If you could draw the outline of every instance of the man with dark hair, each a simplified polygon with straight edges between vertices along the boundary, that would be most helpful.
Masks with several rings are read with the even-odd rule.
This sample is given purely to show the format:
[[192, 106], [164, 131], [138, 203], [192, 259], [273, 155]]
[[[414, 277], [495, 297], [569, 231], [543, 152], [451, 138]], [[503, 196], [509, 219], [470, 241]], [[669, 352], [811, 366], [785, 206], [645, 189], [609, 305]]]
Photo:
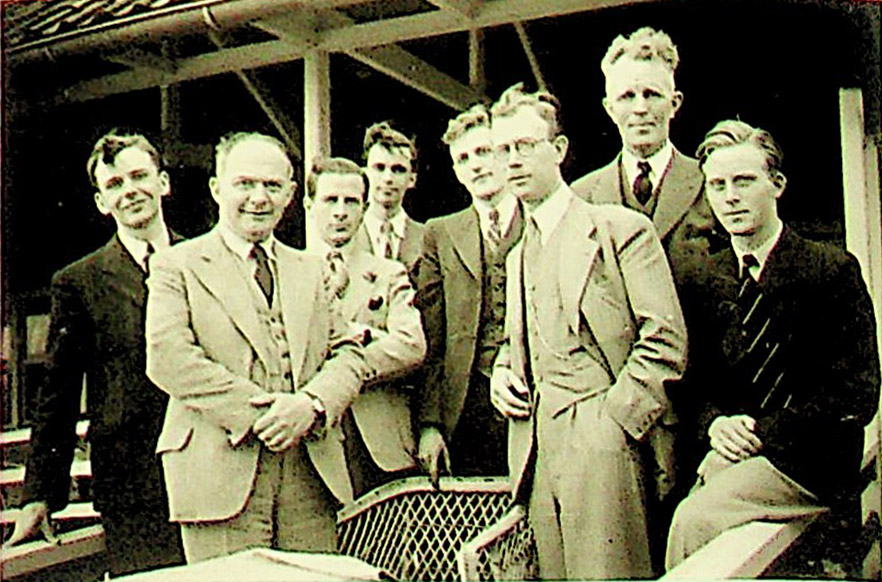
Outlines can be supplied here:
[[477, 105], [451, 119], [442, 140], [448, 146], [455, 175], [471, 196], [472, 204], [465, 210], [427, 222], [423, 253], [418, 270], [418, 303], [423, 313], [430, 348], [423, 391], [416, 405], [420, 436], [420, 462], [435, 481], [449, 453], [449, 470], [454, 475], [503, 475], [507, 474], [506, 423], [490, 403], [489, 383], [493, 364], [502, 341], [505, 315], [505, 261], [509, 251], [520, 238], [523, 230], [523, 212], [518, 202], [505, 188], [504, 168], [493, 150], [490, 134], [490, 116], [485, 106]]
[[673, 567], [725, 530], [756, 520], [785, 521], [831, 509], [848, 512], [858, 491], [864, 429], [878, 408], [880, 379], [873, 308], [856, 258], [836, 247], [803, 239], [779, 219], [777, 203], [787, 184], [782, 169], [782, 152], [769, 133], [739, 121], [722, 121], [708, 133], [698, 151], [710, 207], [732, 238], [730, 247], [712, 256], [697, 280], [706, 291], [696, 308], [701, 320], [694, 326], [696, 381], [702, 400], [700, 426], [707, 453], [698, 470], [698, 483], [676, 510], [669, 537], [666, 566]]
[[362, 343], [368, 369], [361, 392], [343, 421], [348, 463], [356, 497], [380, 485], [410, 472], [416, 467], [416, 454], [410, 408], [411, 385], [397, 381], [422, 363], [426, 348], [419, 312], [414, 306], [414, 290], [402, 264], [355, 248], [350, 242], [360, 226], [366, 202], [367, 182], [364, 170], [352, 161], [342, 158], [321, 158], [314, 161], [308, 179], [304, 202], [317, 236], [308, 250], [322, 256], [325, 261], [325, 283], [331, 298], [331, 307], [339, 312], [346, 334]]
[[614, 205], [593, 205], [574, 196], [561, 177], [560, 165], [567, 154], [568, 140], [560, 131], [557, 100], [547, 92], [527, 93], [518, 85], [506, 90], [492, 108], [491, 134], [495, 149], [505, 165], [508, 188], [524, 205], [526, 216], [524, 236], [507, 257], [507, 302], [505, 339], [495, 363], [491, 383], [491, 401], [509, 419], [509, 464], [515, 498], [528, 501], [528, 517], [535, 533], [541, 578], [595, 579], [644, 578], [652, 576], [647, 531], [645, 482], [653, 477], [644, 457], [653, 457], [658, 443], [667, 441], [660, 419], [670, 410], [665, 384], [678, 379], [685, 364], [686, 334], [668, 263], [650, 221], [639, 213]]
[[365, 171], [369, 181], [368, 202], [362, 225], [353, 243], [360, 249], [382, 257], [402, 261], [412, 278], [418, 258], [421, 254], [424, 226], [408, 217], [401, 206], [406, 192], [415, 186], [417, 177], [417, 151], [413, 140], [390, 126], [388, 122], [379, 122], [366, 129], [363, 145], [363, 154], [366, 166]]
[[105, 246], [57, 272], [52, 279], [50, 329], [48, 339], [49, 374], [38, 396], [24, 491], [24, 506], [16, 521], [16, 529], [8, 543], [15, 544], [41, 531], [52, 538], [49, 514], [68, 505], [70, 473], [85, 374], [88, 393], [94, 507], [100, 512], [104, 529], [110, 573], [115, 576], [183, 561], [177, 527], [170, 523], [163, 477], [154, 453], [168, 397], [149, 381], [144, 372], [144, 325], [145, 279], [151, 254], [180, 239], [164, 223], [161, 200], [170, 193], [169, 176], [162, 169], [158, 152], [143, 135], [110, 132], [97, 141], [86, 165], [89, 177], [96, 190], [93, 200], [101, 213], [114, 219], [116, 233]]
[[215, 174], [208, 183], [219, 210], [219, 224], [209, 232], [157, 255], [152, 262], [146, 320], [147, 375], [171, 396], [158, 446], [168, 483], [171, 519], [180, 523], [187, 561], [193, 562], [255, 546], [304, 551], [335, 552], [336, 506], [353, 498], [338, 423], [361, 387], [365, 373], [363, 353], [357, 341], [340, 339], [323, 283], [322, 260], [282, 245], [272, 234], [294, 194], [293, 167], [283, 145], [273, 136], [243, 132], [224, 137], [217, 146]]

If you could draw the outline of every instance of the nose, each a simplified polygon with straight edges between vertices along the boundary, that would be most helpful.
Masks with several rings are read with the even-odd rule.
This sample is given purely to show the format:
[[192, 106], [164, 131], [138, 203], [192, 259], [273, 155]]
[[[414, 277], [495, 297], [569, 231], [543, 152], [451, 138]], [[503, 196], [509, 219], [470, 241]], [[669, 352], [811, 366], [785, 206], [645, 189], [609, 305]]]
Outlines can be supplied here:
[[738, 190], [733, 184], [729, 183], [730, 184], [726, 184], [724, 194], [724, 200], [728, 203], [732, 204], [736, 203], [740, 200], [740, 196]]
[[634, 111], [637, 113], [644, 113], [648, 111], [648, 102], [646, 98], [642, 95], [637, 95], [637, 96], [634, 102]]
[[261, 206], [271, 203], [268, 187], [263, 182], [257, 182], [249, 192], [248, 201], [254, 205]]
[[336, 219], [342, 219], [346, 217], [347, 211], [345, 205], [341, 202], [336, 202], [332, 207], [331, 212], [332, 210], [332, 216]]

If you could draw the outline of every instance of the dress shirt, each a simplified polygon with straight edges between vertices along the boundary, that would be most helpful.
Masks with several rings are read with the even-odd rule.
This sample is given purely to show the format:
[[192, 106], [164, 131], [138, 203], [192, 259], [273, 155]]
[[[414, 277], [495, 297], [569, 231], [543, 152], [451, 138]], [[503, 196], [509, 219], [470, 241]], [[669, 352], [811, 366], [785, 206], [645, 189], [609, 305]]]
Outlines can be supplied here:
[[[222, 239], [226, 245], [240, 261], [241, 265], [246, 268], [248, 273], [256, 288], [260, 288], [255, 278], [255, 274], [257, 266], [256, 261], [251, 255], [251, 250], [255, 243], [250, 242], [243, 239], [235, 234], [227, 227], [221, 224], [220, 231]], [[275, 245], [275, 238], [272, 233], [268, 238], [257, 243], [266, 251], [272, 273], [276, 281], [278, 281], [278, 276], [276, 264]]]
[[[377, 214], [366, 212], [363, 220], [372, 244], [374, 254], [378, 256], [384, 256], [386, 240], [385, 234], [381, 230], [382, 226], [385, 221]], [[396, 215], [389, 220], [392, 227], [392, 239], [391, 243], [392, 257], [397, 259], [401, 243], [405, 235], [406, 215], [404, 211], [400, 210]]]
[[645, 160], [641, 160], [628, 150], [623, 148], [622, 155], [622, 164], [627, 186], [633, 190], [634, 183], [640, 173], [637, 163], [641, 161], [645, 161], [649, 163], [651, 169], [649, 175], [650, 180], [653, 187], [653, 192], [657, 191], [662, 181], [662, 179], [670, 163], [673, 155], [673, 147], [670, 141], [666, 141], [665, 145], [655, 153]]
[[573, 197], [572, 193], [568, 186], [562, 181], [549, 197], [530, 212], [530, 218], [535, 221], [540, 233], [541, 243], [544, 246], [548, 241], [554, 231], [561, 221], [568, 208]]
[[474, 205], [478, 213], [480, 226], [483, 236], [485, 240], [492, 238], [490, 235], [490, 219], [489, 215], [492, 209], [496, 209], [499, 214], [499, 219], [500, 233], [502, 237], [506, 236], [511, 228], [517, 206], [514, 196], [507, 194], [501, 198], [494, 207], [481, 200], [475, 200]]
[[765, 242], [755, 249], [747, 250], [738, 247], [734, 238], [732, 240], [732, 245], [739, 262], [739, 274], [743, 273], [745, 255], [752, 255], [756, 260], [757, 264], [749, 267], [749, 272], [751, 276], [755, 281], [759, 281], [768, 258], [777, 244], [783, 230], [783, 222], [777, 218], [777, 225], [773, 235]]
[[138, 238], [123, 230], [118, 230], [118, 237], [123, 246], [141, 268], [145, 271], [147, 270], [147, 255], [148, 243], [153, 246], [154, 252], [170, 246], [170, 238], [167, 230], [164, 225], [159, 236], [149, 240]]

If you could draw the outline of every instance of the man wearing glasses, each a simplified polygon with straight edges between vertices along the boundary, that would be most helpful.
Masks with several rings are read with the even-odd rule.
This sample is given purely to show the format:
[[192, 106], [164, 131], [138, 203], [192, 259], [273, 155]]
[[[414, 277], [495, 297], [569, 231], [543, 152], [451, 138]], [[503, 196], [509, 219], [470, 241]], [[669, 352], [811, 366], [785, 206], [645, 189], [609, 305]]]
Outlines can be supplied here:
[[491, 138], [505, 167], [508, 188], [523, 202], [527, 218], [523, 238], [507, 257], [507, 306], [505, 339], [495, 363], [491, 383], [491, 401], [509, 420], [509, 464], [515, 498], [527, 503], [529, 519], [536, 535], [540, 572], [542, 579], [615, 579], [652, 577], [646, 518], [644, 482], [649, 478], [643, 457], [653, 453], [665, 430], [658, 421], [670, 409], [664, 385], [679, 378], [685, 365], [686, 333], [669, 266], [660, 242], [648, 218], [618, 205], [593, 205], [576, 198], [561, 177], [560, 166], [567, 152], [568, 140], [560, 131], [557, 100], [547, 92], [525, 93], [519, 84], [505, 91], [491, 109]]

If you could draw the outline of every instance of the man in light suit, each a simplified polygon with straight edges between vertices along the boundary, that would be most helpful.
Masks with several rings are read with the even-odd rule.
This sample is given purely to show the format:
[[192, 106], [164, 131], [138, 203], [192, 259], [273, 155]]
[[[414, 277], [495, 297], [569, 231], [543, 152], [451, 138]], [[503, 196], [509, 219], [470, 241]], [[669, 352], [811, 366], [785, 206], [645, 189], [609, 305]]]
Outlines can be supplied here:
[[561, 177], [560, 166], [567, 152], [568, 139], [560, 133], [557, 100], [547, 93], [525, 93], [519, 84], [505, 91], [491, 109], [493, 144], [506, 165], [507, 185], [526, 207], [525, 234], [507, 258], [507, 305], [505, 341], [496, 360], [491, 381], [491, 400], [509, 419], [509, 464], [515, 498], [527, 501], [529, 518], [536, 537], [541, 578], [595, 579], [652, 577], [649, 553], [644, 484], [651, 476], [643, 458], [664, 440], [665, 427], [659, 423], [669, 407], [665, 384], [680, 377], [685, 363], [686, 334], [668, 263], [651, 223], [641, 214], [616, 205], [591, 205], [574, 196]]
[[352, 243], [360, 250], [402, 262], [413, 279], [417, 262], [421, 254], [424, 226], [408, 217], [401, 206], [406, 192], [415, 186], [417, 178], [417, 152], [414, 141], [384, 121], [373, 125], [366, 130], [363, 145], [363, 154], [366, 165], [365, 170], [369, 181], [368, 204], [361, 227]]
[[161, 455], [168, 485], [171, 520], [180, 522], [187, 561], [192, 562], [254, 546], [307, 551], [334, 551], [336, 503], [351, 500], [352, 493], [345, 462], [339, 420], [357, 394], [365, 373], [363, 354], [357, 342], [338, 340], [323, 283], [321, 260], [285, 246], [273, 237], [273, 231], [294, 194], [293, 167], [279, 140], [256, 133], [236, 133], [222, 139], [216, 149], [216, 172], [208, 184], [219, 209], [219, 224], [210, 232], [155, 256], [151, 266], [146, 324], [148, 376], [171, 397], [157, 451]]
[[410, 386], [395, 381], [422, 364], [426, 349], [419, 311], [414, 306], [414, 291], [402, 263], [353, 248], [350, 243], [361, 223], [366, 202], [367, 180], [364, 170], [352, 161], [341, 158], [321, 158], [314, 161], [308, 179], [304, 204], [316, 229], [317, 239], [309, 250], [324, 257], [327, 285], [332, 297], [332, 309], [337, 309], [346, 327], [346, 334], [357, 339], [363, 346], [368, 369], [363, 388], [343, 423], [350, 471], [356, 496], [403, 475], [416, 466], [416, 454], [410, 410]]
[[493, 364], [502, 340], [505, 315], [505, 258], [523, 232], [523, 216], [518, 202], [504, 187], [504, 170], [494, 153], [490, 137], [490, 115], [483, 105], [476, 105], [450, 121], [442, 140], [448, 145], [455, 175], [471, 195], [472, 204], [465, 210], [427, 222], [423, 253], [418, 270], [418, 303], [423, 314], [430, 348], [422, 396], [416, 404], [420, 436], [420, 460], [425, 470], [436, 480], [441, 466], [449, 453], [451, 473], [455, 475], [503, 475], [507, 473], [506, 448], [506, 422], [490, 403], [489, 384]]
[[[708, 133], [699, 150], [709, 204], [732, 238], [729, 247], [713, 255], [699, 278], [705, 289], [700, 305], [701, 324], [694, 326], [700, 352], [696, 353], [696, 380], [703, 384], [700, 424], [705, 456], [699, 468], [697, 485], [676, 510], [668, 542], [667, 567], [673, 567], [725, 530], [753, 521], [787, 521], [833, 509], [849, 526], [860, 524], [860, 471], [864, 448], [864, 427], [878, 410], [880, 374], [873, 307], [856, 258], [838, 247], [802, 238], [779, 218], [778, 203], [788, 184], [782, 170], [783, 152], [769, 133], [740, 121], [722, 121]], [[842, 531], [826, 543], [834, 546]]]
[[645, 27], [626, 37], [618, 36], [610, 46], [600, 65], [606, 80], [603, 107], [618, 129], [622, 140], [622, 151], [611, 163], [573, 182], [572, 191], [589, 202], [621, 204], [641, 212], [651, 218], [668, 256], [676, 284], [682, 285], [702, 257], [724, 244], [725, 236], [719, 229], [702, 194], [703, 177], [695, 160], [680, 153], [669, 140], [670, 124], [683, 102], [683, 94], [677, 90], [674, 77], [679, 60], [676, 47], [664, 32]]

